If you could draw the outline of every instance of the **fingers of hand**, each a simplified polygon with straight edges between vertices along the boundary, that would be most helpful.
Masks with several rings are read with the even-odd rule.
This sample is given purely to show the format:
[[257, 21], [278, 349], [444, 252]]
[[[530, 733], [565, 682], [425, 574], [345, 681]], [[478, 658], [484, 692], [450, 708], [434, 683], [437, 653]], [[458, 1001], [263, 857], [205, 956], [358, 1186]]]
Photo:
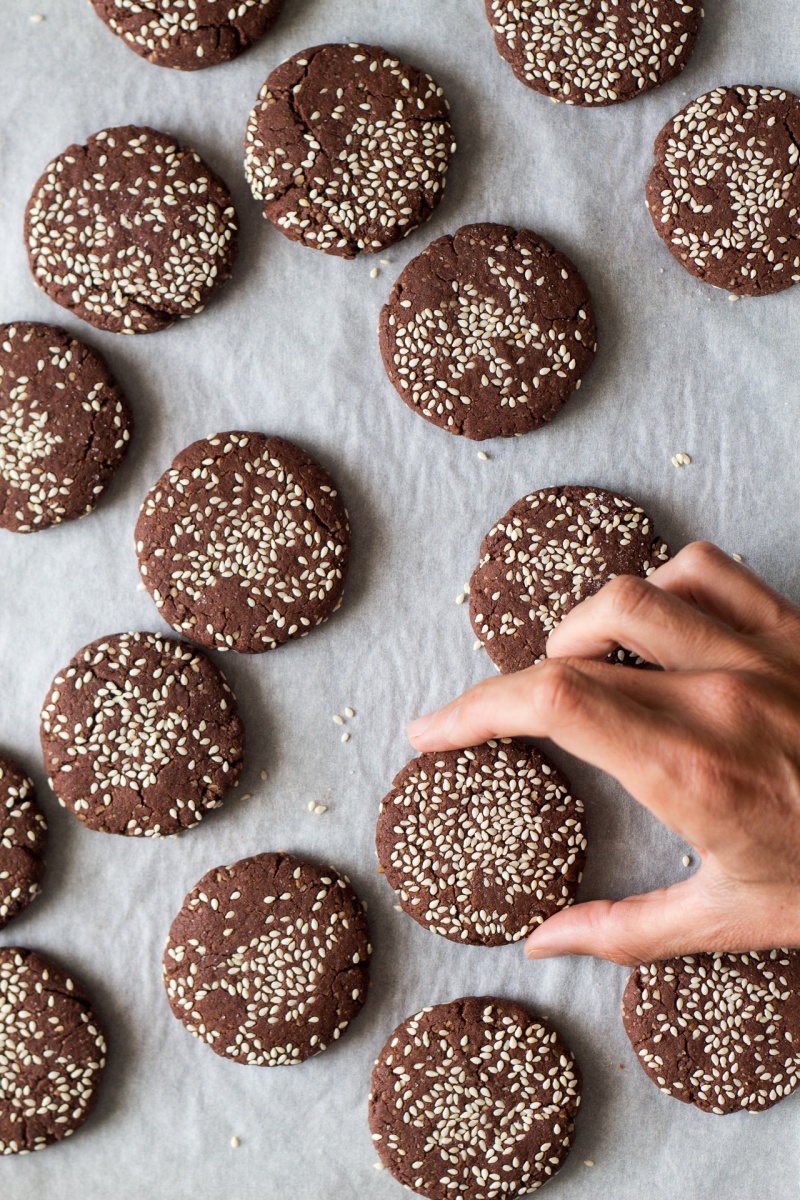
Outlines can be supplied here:
[[672, 559], [648, 576], [648, 582], [703, 610], [740, 633], [748, 634], [768, 632], [785, 627], [787, 622], [796, 624], [800, 635], [800, 610], [771, 588], [748, 568], [732, 559], [710, 542], [695, 542], [687, 546]]
[[615, 902], [602, 900], [579, 904], [555, 914], [528, 937], [525, 947], [526, 957], [533, 959], [567, 955], [590, 955], [625, 965], [636, 965], [708, 949], [726, 949], [726, 933], [720, 925], [720, 915], [708, 906], [698, 882], [699, 874], [690, 879], [661, 890]]
[[619, 645], [668, 670], [701, 670], [742, 664], [747, 649], [737, 635], [681, 599], [643, 579], [632, 576], [619, 576], [608, 583], [597, 593], [572, 609], [550, 636], [547, 646], [548, 657], [604, 658]]
[[[412, 744], [420, 751], [452, 749], [475, 745], [494, 737], [519, 736], [548, 737], [565, 749], [625, 781], [635, 773], [639, 783], [646, 774], [649, 760], [647, 749], [657, 733], [654, 715], [631, 697], [584, 672], [557, 662], [548, 662], [511, 675], [486, 680], [434, 714], [410, 725], [408, 732]], [[660, 737], [664, 741], [665, 729], [659, 724]]]

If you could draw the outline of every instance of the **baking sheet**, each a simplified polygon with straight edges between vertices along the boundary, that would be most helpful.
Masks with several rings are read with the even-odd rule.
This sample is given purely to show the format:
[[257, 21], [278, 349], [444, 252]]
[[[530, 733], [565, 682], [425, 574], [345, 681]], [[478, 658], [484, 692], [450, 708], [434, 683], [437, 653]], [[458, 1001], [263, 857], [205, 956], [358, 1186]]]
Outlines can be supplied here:
[[[233, 64], [182, 76], [136, 58], [79, 0], [0, 0], [0, 318], [58, 322], [105, 353], [129, 396], [137, 427], [128, 460], [96, 512], [84, 521], [27, 537], [0, 532], [0, 744], [33, 770], [51, 826], [45, 893], [0, 938], [57, 957], [88, 982], [110, 1033], [110, 1060], [97, 1110], [81, 1134], [40, 1154], [0, 1161], [1, 1200], [153, 1200], [396, 1200], [402, 1192], [387, 1172], [377, 1172], [366, 1121], [370, 1065], [395, 1023], [424, 1005], [485, 991], [511, 997], [552, 1018], [575, 1050], [586, 1081], [574, 1152], [546, 1194], [554, 1200], [614, 1195], [615, 1200], [784, 1200], [800, 1190], [800, 1096], [760, 1116], [713, 1117], [663, 1097], [638, 1068], [618, 1018], [626, 970], [590, 959], [526, 964], [520, 945], [494, 950], [458, 947], [423, 930], [401, 912], [374, 862], [373, 833], [379, 800], [410, 755], [403, 724], [492, 671], [455, 600], [474, 565], [481, 536], [526, 491], [555, 483], [593, 483], [631, 494], [648, 509], [673, 547], [702, 535], [739, 554], [778, 587], [800, 600], [797, 547], [800, 346], [797, 289], [771, 299], [733, 302], [682, 271], [653, 233], [643, 194], [655, 133], [686, 101], [718, 84], [761, 83], [800, 90], [800, 20], [792, 0], [708, 0], [705, 28], [690, 66], [676, 81], [627, 105], [594, 111], [558, 106], [520, 86], [496, 53], [481, 0], [290, 0], [271, 35]], [[249, 741], [240, 795], [186, 836], [160, 843], [104, 836], [82, 829], [47, 792], [38, 746], [38, 710], [52, 676], [84, 644], [111, 631], [165, 628], [139, 582], [131, 537], [141, 498], [178, 450], [196, 438], [230, 428], [253, 428], [295, 439], [333, 471], [352, 516], [355, 551], [343, 609], [309, 638], [263, 657], [217, 656], [239, 698]], [[378, 310], [397, 272], [434, 237], [478, 219], [530, 226], [574, 258], [593, 292], [600, 331], [598, 357], [581, 390], [548, 428], [512, 442], [484, 444], [491, 460], [477, 459], [478, 445], [429, 427], [404, 406], [384, 377], [375, 335]], [[291, 244], [265, 223], [244, 182], [240, 155], [247, 114], [267, 73], [290, 54], [329, 39], [378, 42], [434, 75], [449, 96], [459, 145], [443, 203], [430, 222], [383, 256], [345, 262]], [[337, 865], [367, 901], [375, 946], [373, 985], [367, 1007], [338, 1045], [299, 1068], [255, 1069], [224, 1061], [187, 1034], [168, 1009], [158, 968], [166, 931], [186, 892], [211, 866], [277, 847]], [[32, 283], [22, 243], [22, 214], [30, 188], [52, 155], [106, 125], [149, 123], [196, 147], [227, 180], [239, 210], [242, 241], [234, 278], [203, 315], [155, 336], [120, 338], [92, 330], [49, 301]], [[681, 878], [684, 847], [602, 775], [555, 752], [587, 804], [590, 847], [582, 898], [621, 895]], [[346, 746], [330, 717], [348, 705], [357, 711]], [[669, 460], [679, 450], [691, 454], [692, 466], [677, 471]], [[310, 799], [329, 806], [323, 817], [307, 812]]]

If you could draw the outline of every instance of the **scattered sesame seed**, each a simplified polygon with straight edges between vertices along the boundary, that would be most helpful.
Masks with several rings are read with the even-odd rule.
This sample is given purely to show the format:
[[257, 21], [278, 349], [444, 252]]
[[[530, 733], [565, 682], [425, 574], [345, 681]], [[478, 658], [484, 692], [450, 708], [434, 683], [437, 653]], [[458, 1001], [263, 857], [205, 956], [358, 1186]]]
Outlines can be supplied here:
[[355, 710], [351, 707], [345, 707], [345, 716], [350, 719], [354, 718], [356, 715]]
[[457, 596], [455, 601], [457, 605], [461, 605], [465, 602], [466, 598], [466, 594], [463, 592]]
[[477, 652], [483, 649], [483, 644], [479, 641], [475, 641], [473, 644], [473, 652]]
[[728, 298], [729, 303], [737, 302], [742, 298], [736, 294], [730, 294]]
[[684, 867], [689, 867], [691, 864], [691, 859], [689, 855], [684, 855], [682, 859], [682, 863]]
[[41, 14], [33, 14], [29, 17], [30, 23], [41, 23], [45, 21], [45, 16]]
[[478, 450], [477, 455], [478, 459], [482, 461], [489, 461], [489, 456], [484, 450]]
[[314, 810], [316, 814], [321, 815], [328, 811], [327, 806], [323, 805], [317, 804]]
[[584, 1164], [588, 1167], [592, 1167], [595, 1165], [594, 1160], [589, 1159], [585, 1159], [587, 1160], [584, 1160]]
[[240, 1147], [240, 1139], [235, 1135], [231, 1137], [230, 1145], [233, 1149]]
[[262, 769], [260, 773], [260, 776], [262, 781], [266, 781], [268, 777], [267, 771], [263, 769]]
[[142, 581], [137, 584], [137, 589], [135, 590], [141, 591], [145, 591], [146, 589], [145, 585]]
[[350, 739], [350, 733], [346, 731], [341, 734], [341, 743], [347, 743]]
[[378, 267], [374, 267], [369, 271], [370, 278], [374, 279], [378, 277], [380, 273]]
[[315, 811], [316, 807], [316, 803], [312, 800], [308, 803], [308, 807], [309, 811], [313, 813]]
[[398, 904], [393, 905], [393, 907], [396, 911], [401, 912], [403, 911], [402, 906]]
[[377, 1162], [373, 1164], [375, 1170], [384, 1170], [386, 1169], [383, 1163], [379, 1162]]
[[338, 714], [334, 714], [332, 718], [333, 722], [337, 725], [341, 726], [345, 724], [344, 718]]
[[393, 260], [392, 260], [388, 258], [382, 258], [379, 260], [382, 265], [391, 265]]
[[252, 798], [252, 794], [250, 793], [245, 793], [241, 796], [242, 801], [246, 801]]
[[741, 554], [734, 552], [732, 555], [733, 560], [739, 563], [743, 563], [743, 557]]

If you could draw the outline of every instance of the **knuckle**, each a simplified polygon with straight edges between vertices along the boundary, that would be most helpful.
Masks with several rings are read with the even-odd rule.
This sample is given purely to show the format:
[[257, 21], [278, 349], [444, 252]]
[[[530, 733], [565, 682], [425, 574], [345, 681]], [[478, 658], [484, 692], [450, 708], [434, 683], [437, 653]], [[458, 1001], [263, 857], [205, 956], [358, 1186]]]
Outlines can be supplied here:
[[537, 668], [537, 685], [540, 703], [563, 718], [576, 710], [580, 702], [580, 678], [574, 669], [557, 660], [549, 660]]
[[617, 577], [609, 582], [603, 590], [606, 600], [614, 614], [618, 617], [624, 619], [629, 619], [644, 605], [649, 601], [651, 594], [651, 585], [641, 578], [636, 576], [625, 575]]
[[726, 561], [727, 557], [714, 543], [704, 540], [699, 540], [686, 545], [676, 556], [676, 560], [689, 569], [702, 569], [707, 568], [722, 561]]

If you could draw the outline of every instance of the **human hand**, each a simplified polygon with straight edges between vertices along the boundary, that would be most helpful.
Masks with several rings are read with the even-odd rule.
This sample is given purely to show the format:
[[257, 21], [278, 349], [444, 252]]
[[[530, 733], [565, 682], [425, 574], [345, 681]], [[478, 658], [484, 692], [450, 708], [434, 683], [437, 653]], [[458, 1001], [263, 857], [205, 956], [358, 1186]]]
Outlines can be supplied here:
[[[408, 737], [419, 752], [459, 748], [506, 736], [543, 737], [616, 777], [636, 799], [693, 846], [702, 861], [695, 875], [670, 887], [615, 902], [600, 900], [579, 904], [555, 914], [526, 939], [528, 958], [587, 953], [628, 965], [703, 951], [739, 951], [800, 944], [800, 610], [709, 542], [690, 545], [646, 579], [620, 576], [570, 611], [548, 640], [548, 661], [511, 675], [485, 680], [437, 712], [411, 723]], [[603, 660], [619, 644], [664, 670], [658, 672], [613, 665]]]

